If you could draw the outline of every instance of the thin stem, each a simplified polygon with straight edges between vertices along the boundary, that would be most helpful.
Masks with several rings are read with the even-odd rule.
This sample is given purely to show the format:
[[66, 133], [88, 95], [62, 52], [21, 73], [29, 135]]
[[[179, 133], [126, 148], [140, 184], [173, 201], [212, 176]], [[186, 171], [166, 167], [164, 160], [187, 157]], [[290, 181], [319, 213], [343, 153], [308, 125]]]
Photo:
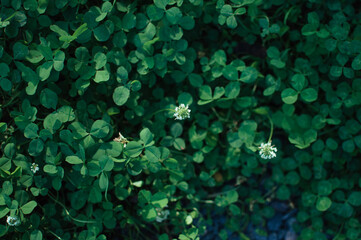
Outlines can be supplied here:
[[52, 231], [50, 230], [46, 230], [57, 238], [57, 239], [62, 240], [62, 238], [60, 237]]
[[268, 141], [269, 142], [271, 142], [273, 134], [274, 128], [274, 124], [270, 116], [269, 115], [268, 113], [267, 116], [270, 122], [271, 128], [270, 135]]
[[175, 112], [175, 110], [173, 109], [161, 109], [157, 111], [148, 116], [147, 119], [148, 119], [161, 112], [166, 111], [170, 111]]
[[57, 203], [64, 208], [65, 212], [72, 220], [82, 223], [96, 223], [96, 221], [92, 221], [80, 220], [73, 217], [72, 217], [67, 209], [64, 205], [49, 194], [48, 195], [53, 201]]
[[218, 195], [227, 193], [238, 189], [239, 187], [240, 186], [233, 188], [225, 191], [212, 194], [208, 195], [209, 198], [212, 198], [218, 196]]
[[214, 107], [211, 108], [211, 109], [215, 114], [218, 119], [223, 122], [228, 123], [226, 122], [231, 122], [233, 121], [228, 121], [230, 120], [224, 118], [219, 115]]
[[5, 103], [4, 105], [0, 105], [1, 108], [4, 108], [10, 105], [20, 93], [21, 92], [16, 92], [18, 93], [15, 93], [9, 101], [10, 102]]

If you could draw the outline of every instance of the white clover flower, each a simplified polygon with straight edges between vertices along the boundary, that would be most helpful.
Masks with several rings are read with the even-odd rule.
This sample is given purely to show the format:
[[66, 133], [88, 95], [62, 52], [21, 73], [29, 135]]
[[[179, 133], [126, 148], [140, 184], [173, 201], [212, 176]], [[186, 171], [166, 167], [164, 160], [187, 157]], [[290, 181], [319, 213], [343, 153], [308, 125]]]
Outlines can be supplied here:
[[129, 141], [124, 137], [123, 136], [119, 131], [119, 136], [118, 138], [114, 138], [113, 141], [119, 142], [123, 144], [124, 147], [124, 149]]
[[175, 112], [173, 116], [174, 116], [176, 120], [183, 120], [187, 118], [190, 118], [190, 114], [191, 110], [187, 108], [190, 106], [187, 105], [186, 107], [184, 104], [180, 104], [180, 106], [175, 108]]
[[39, 169], [38, 164], [34, 163], [33, 162], [30, 168], [31, 171], [35, 174]]
[[8, 216], [7, 218], [7, 222], [9, 226], [19, 226], [21, 222], [20, 223], [20, 219], [16, 216]]
[[157, 208], [157, 213], [156, 220], [157, 222], [161, 222], [167, 219], [169, 214], [170, 214], [169, 210], [163, 210], [159, 208]]
[[258, 148], [260, 149], [259, 153], [261, 157], [261, 158], [266, 159], [270, 159], [276, 157], [277, 148], [273, 146], [271, 146], [271, 142], [267, 142], [269, 143], [262, 143], [260, 147]]

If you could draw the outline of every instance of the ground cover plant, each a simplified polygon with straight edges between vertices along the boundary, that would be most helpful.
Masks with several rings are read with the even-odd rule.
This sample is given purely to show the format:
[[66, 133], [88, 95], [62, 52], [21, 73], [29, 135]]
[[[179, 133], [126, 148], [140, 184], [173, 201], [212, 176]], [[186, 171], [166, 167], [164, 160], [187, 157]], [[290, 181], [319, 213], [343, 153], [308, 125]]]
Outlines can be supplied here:
[[220, 239], [251, 239], [246, 230], [250, 224], [257, 227], [258, 235], [267, 235], [263, 228], [276, 213], [270, 202], [279, 201], [298, 213], [294, 228], [301, 240], [322, 239], [361, 239], [360, 213], [361, 199], [360, 159], [361, 139], [361, 17], [356, 0], [267, 0], [138, 0], [133, 1], [41, 0], [1, 0], [0, 17], [0, 239], [97, 239], [173, 239], [188, 240], [202, 239], [220, 218], [223, 226], [214, 233]]

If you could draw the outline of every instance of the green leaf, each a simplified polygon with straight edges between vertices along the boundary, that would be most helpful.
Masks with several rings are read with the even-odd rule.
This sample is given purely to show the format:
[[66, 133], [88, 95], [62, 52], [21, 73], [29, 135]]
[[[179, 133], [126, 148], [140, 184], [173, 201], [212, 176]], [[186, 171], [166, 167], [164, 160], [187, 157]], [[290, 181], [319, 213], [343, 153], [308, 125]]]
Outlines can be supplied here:
[[179, 8], [175, 7], [173, 7], [167, 10], [166, 11], [166, 17], [168, 21], [172, 24], [178, 24], [179, 20], [180, 21], [182, 17], [182, 13]]
[[351, 69], [357, 70], [355, 71], [361, 70], [361, 54], [360, 54], [356, 56], [352, 62], [351, 67], [353, 68]]
[[178, 123], [174, 123], [171, 127], [171, 133], [173, 137], [178, 137], [182, 134], [183, 130], [182, 124]]
[[109, 184], [108, 178], [104, 172], [102, 172], [99, 179], [99, 186], [101, 190], [104, 190], [108, 188], [108, 184]]
[[330, 75], [337, 78], [341, 76], [342, 74], [342, 67], [338, 66], [332, 66], [330, 69]]
[[291, 83], [292, 87], [298, 91], [300, 91], [305, 87], [306, 81], [306, 80], [303, 74], [297, 74], [293, 75], [293, 76], [291, 80]]
[[218, 99], [222, 96], [224, 95], [225, 91], [226, 90], [222, 87], [219, 87], [217, 86], [214, 91], [213, 98], [214, 99]]
[[37, 125], [33, 123], [29, 123], [31, 124], [28, 124], [24, 130], [24, 135], [27, 139], [28, 138], [32, 139], [38, 137], [38, 131], [39, 129]]
[[96, 120], [93, 124], [91, 128], [90, 133], [91, 135], [97, 138], [103, 138], [107, 136], [107, 135], [110, 131], [110, 125], [106, 122], [103, 120]]
[[47, 88], [46, 88], [42, 90], [40, 94], [40, 102], [44, 107], [49, 108], [56, 109], [56, 108], [58, 101], [58, 97], [56, 93], [51, 90]]
[[[44, 57], [40, 51], [34, 50], [30, 50], [27, 56], [26, 55], [26, 60], [27, 60], [32, 63], [35, 64], [36, 64], [43, 60], [44, 58]], [[0, 74], [1, 76], [1, 72]]]
[[85, 23], [83, 24], [76, 29], [72, 35], [72, 36], [74, 39], [74, 40], [76, 39], [83, 33], [88, 29], [87, 24], [88, 23]]
[[29, 146], [28, 151], [31, 156], [37, 156], [42, 152], [44, 148], [44, 144], [42, 140], [40, 139], [34, 139], [30, 142]]
[[22, 60], [28, 55], [29, 51], [28, 52], [28, 47], [19, 42], [16, 42], [13, 46], [13, 55], [15, 60]]
[[73, 109], [69, 106], [67, 106], [65, 105], [58, 109], [57, 110], [57, 115], [59, 120], [63, 123], [75, 120], [75, 114]]
[[235, 67], [231, 65], [227, 65], [226, 68], [225, 66], [222, 72], [224, 77], [229, 80], [238, 80], [238, 72], [236, 68], [237, 67]]
[[240, 81], [247, 83], [252, 83], [256, 81], [254, 80], [256, 80], [258, 76], [258, 72], [255, 68], [251, 67], [247, 67], [242, 73], [241, 76]]
[[255, 121], [251, 120], [245, 120], [247, 121], [243, 121], [239, 129], [238, 130], [238, 135], [241, 142], [246, 144], [247, 147], [251, 147], [253, 144], [256, 132], [257, 127], [257, 123]]
[[151, 205], [148, 205], [142, 209], [142, 216], [146, 219], [144, 220], [150, 221], [154, 220], [156, 218], [157, 214], [156, 210], [154, 209], [156, 208]]
[[95, 39], [100, 42], [104, 42], [108, 40], [113, 32], [114, 30], [114, 24], [112, 23], [113, 22], [109, 20], [94, 29], [93, 31]]
[[10, 70], [9, 66], [5, 63], [0, 63], [0, 77], [7, 77], [9, 72], [10, 72]]
[[44, 120], [43, 125], [45, 129], [47, 129], [52, 133], [53, 133], [61, 127], [62, 123], [59, 119], [58, 114], [56, 113], [52, 113], [48, 115], [47, 115]]
[[39, 76], [30, 68], [25, 66], [23, 63], [19, 62], [15, 62], [15, 64], [20, 71], [25, 81], [28, 82], [28, 85], [26, 89], [26, 93], [29, 95], [34, 95], [37, 89], [37, 86], [39, 82]]
[[332, 187], [332, 183], [329, 181], [323, 180], [318, 183], [318, 194], [321, 195], [327, 195], [331, 194], [333, 189]]
[[53, 63], [49, 61], [50, 62], [46, 62], [41, 65], [38, 69], [38, 73], [41, 81], [44, 81], [50, 77], [51, 71], [53, 67]]
[[0, 85], [1, 87], [4, 91], [8, 92], [12, 89], [12, 85], [11, 81], [7, 80], [9, 79], [4, 78], [0, 78]]
[[34, 209], [37, 205], [38, 204], [34, 201], [31, 201], [25, 204], [20, 208], [23, 213], [26, 214], [30, 214]]
[[154, 0], [154, 4], [159, 8], [161, 9], [165, 9], [165, 7], [169, 4], [170, 0]]
[[94, 62], [96, 63], [95, 65], [95, 69], [97, 70], [105, 66], [107, 62], [107, 58], [105, 54], [101, 52], [97, 52], [94, 57]]
[[240, 138], [237, 132], [228, 132], [227, 135], [227, 139], [229, 143], [233, 148], [237, 148], [241, 147], [243, 143]]
[[342, 148], [345, 152], [352, 153], [355, 149], [355, 145], [353, 140], [351, 139], [347, 140], [342, 143]]
[[16, 150], [16, 145], [13, 143], [10, 143], [6, 144], [6, 145], [4, 149], [4, 152], [5, 156], [12, 159], [14, 156], [15, 158]]
[[221, 15], [228, 17], [228, 16], [232, 16], [233, 14], [233, 10], [231, 5], [226, 4], [224, 5], [223, 6], [220, 11]]
[[151, 205], [152, 203], [155, 207], [162, 208], [166, 207], [168, 203], [168, 200], [167, 195], [163, 192], [158, 192], [152, 196], [151, 199]]
[[327, 197], [320, 197], [317, 201], [316, 205], [316, 209], [320, 211], [325, 211], [331, 207], [332, 203], [331, 199], [330, 199]]
[[70, 36], [69, 34], [58, 26], [56, 25], [52, 25], [50, 26], [50, 30], [52, 30], [52, 31], [57, 33], [58, 34], [62, 37], [65, 37]]
[[140, 138], [143, 142], [145, 147], [146, 146], [149, 146], [154, 144], [153, 139], [154, 135], [152, 134], [148, 128], [144, 128], [140, 133]]
[[304, 89], [301, 93], [301, 97], [304, 101], [309, 102], [313, 102], [317, 100], [318, 96], [318, 95], [317, 91], [313, 88], [306, 88], [308, 89]]
[[37, 230], [32, 231], [30, 235], [30, 240], [41, 240], [43, 239], [43, 235], [41, 231], [36, 229]]
[[291, 194], [290, 190], [289, 189], [286, 185], [281, 185], [277, 190], [276, 194], [278, 199], [282, 200], [286, 200], [290, 198]]
[[140, 155], [142, 153], [143, 149], [143, 145], [141, 143], [133, 141], [129, 142], [126, 146], [125, 151], [130, 157], [136, 157]]
[[361, 192], [359, 191], [357, 191], [352, 192], [348, 198], [347, 202], [348, 201], [351, 205], [358, 207], [361, 206]]
[[191, 30], [193, 29], [195, 25], [195, 21], [193, 17], [191, 16], [183, 16], [179, 23], [179, 24], [183, 29], [187, 30]]
[[127, 30], [133, 29], [136, 25], [136, 17], [135, 15], [131, 13], [127, 13], [123, 18], [123, 28]]
[[298, 98], [298, 94], [295, 90], [291, 88], [286, 88], [288, 89], [284, 89], [281, 94], [281, 97], [284, 103], [285, 102], [287, 104], [292, 104], [296, 102]]
[[186, 146], [185, 147], [185, 143], [184, 139], [180, 138], [176, 138], [174, 141], [173, 145], [175, 148], [176, 149], [180, 151], [184, 150]]
[[70, 156], [66, 157], [66, 162], [70, 163], [71, 164], [82, 164], [83, 162], [83, 160], [79, 158], [80, 157], [73, 155], [75, 156]]
[[61, 71], [62, 71], [64, 67], [65, 53], [61, 51], [57, 51], [54, 56], [53, 63], [53, 64], [55, 70], [60, 72]]
[[105, 82], [109, 80], [110, 76], [109, 72], [106, 70], [98, 70], [100, 71], [96, 71], [96, 74], [94, 80], [97, 84], [98, 83]]
[[230, 82], [230, 83], [226, 85], [225, 90], [225, 96], [228, 98], [235, 98], [239, 95], [240, 91], [240, 83], [238, 82]]
[[123, 86], [122, 86], [115, 88], [113, 95], [113, 99], [116, 104], [116, 105], [120, 106], [124, 105], [127, 101], [130, 95], [130, 93], [129, 89]]
[[145, 150], [145, 155], [150, 162], [159, 162], [160, 158], [161, 158], [161, 154], [160, 150], [156, 147], [152, 146], [148, 147], [146, 147]]
[[138, 196], [138, 205], [146, 205], [144, 204], [150, 203], [152, 194], [151, 193], [150, 191], [142, 189], [142, 190], [139, 191]]
[[208, 101], [206, 100], [212, 100], [212, 91], [211, 87], [207, 85], [204, 85], [199, 88], [199, 95], [200, 99]]
[[289, 137], [289, 141], [293, 144], [295, 144], [297, 148], [303, 149], [309, 146], [312, 142], [316, 141], [317, 137], [317, 131], [313, 129], [310, 129], [306, 131], [301, 133], [291, 133]]
[[238, 26], [237, 20], [236, 20], [235, 16], [230, 16], [228, 17], [227, 18], [226, 23], [229, 28], [234, 29]]

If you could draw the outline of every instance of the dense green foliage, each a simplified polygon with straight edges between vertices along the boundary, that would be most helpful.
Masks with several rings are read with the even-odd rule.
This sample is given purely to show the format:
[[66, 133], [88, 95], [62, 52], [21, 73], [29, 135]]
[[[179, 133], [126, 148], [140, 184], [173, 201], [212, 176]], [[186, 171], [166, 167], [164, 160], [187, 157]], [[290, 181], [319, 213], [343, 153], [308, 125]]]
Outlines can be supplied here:
[[[275, 213], [267, 203], [273, 199], [284, 200], [298, 209], [297, 220], [301, 240], [326, 239], [327, 233], [338, 239], [360, 239], [361, 171], [360, 151], [361, 147], [361, 16], [355, 0], [268, 0], [154, 0], [124, 1], [50, 0], [1, 0], [0, 23], [0, 237], [7, 239], [98, 239], [113, 239], [117, 236], [123, 239], [198, 239], [206, 230], [212, 212], [228, 215], [227, 229], [238, 234], [243, 239], [249, 239], [242, 233], [249, 222], [261, 227]], [[258, 146], [266, 141], [273, 130], [272, 144], [278, 149], [277, 158], [264, 159], [259, 156]], [[190, 106], [190, 119], [174, 120], [174, 109], [182, 103]], [[10, 227], [8, 216], [17, 217], [21, 222]], [[226, 230], [219, 232], [221, 239], [227, 239]]]

